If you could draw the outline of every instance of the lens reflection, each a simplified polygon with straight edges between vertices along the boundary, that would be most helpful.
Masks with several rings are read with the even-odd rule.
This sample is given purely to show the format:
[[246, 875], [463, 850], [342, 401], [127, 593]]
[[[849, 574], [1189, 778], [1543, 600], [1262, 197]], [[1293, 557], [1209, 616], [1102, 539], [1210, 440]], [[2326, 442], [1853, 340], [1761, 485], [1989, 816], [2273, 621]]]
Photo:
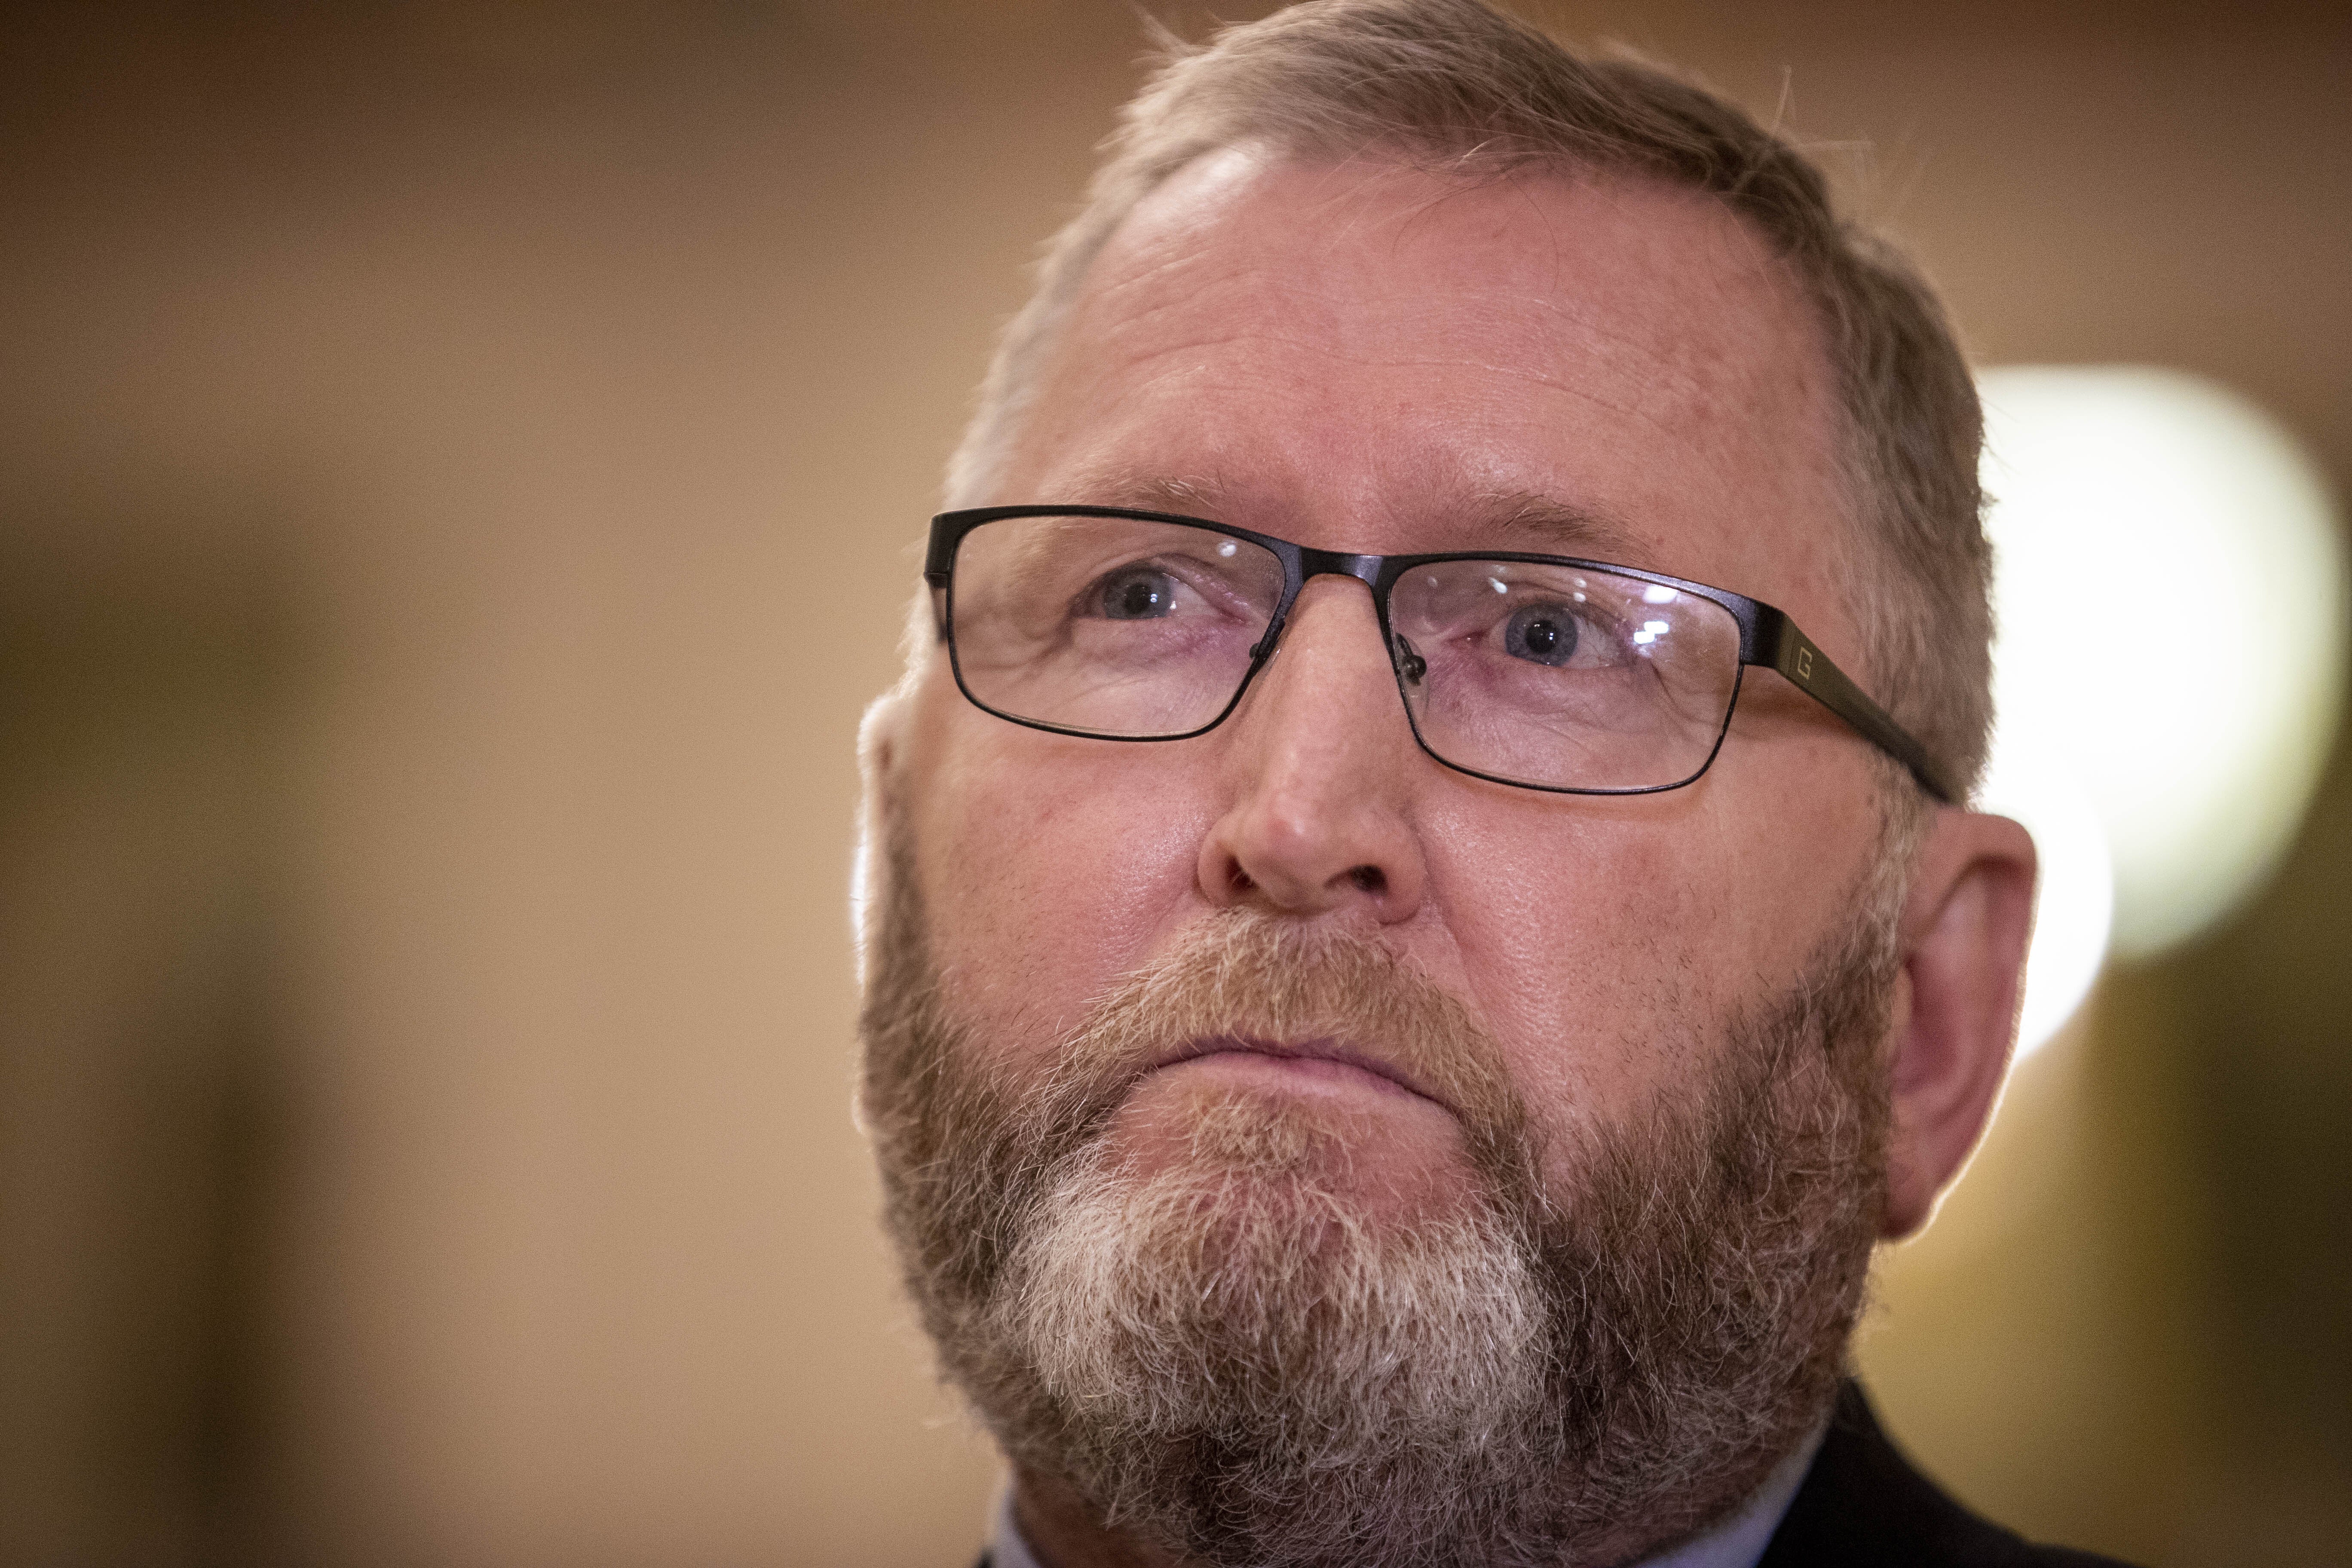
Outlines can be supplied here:
[[1589, 568], [1528, 563], [1456, 561], [1414, 567], [1396, 582], [1389, 603], [1392, 631], [1412, 647], [1416, 665], [1401, 682], [1415, 727], [1431, 751], [1456, 765], [1517, 782], [1557, 788], [1642, 789], [1679, 783], [1703, 769], [1728, 713], [1738, 669], [1738, 624], [1721, 605], [1678, 590]]

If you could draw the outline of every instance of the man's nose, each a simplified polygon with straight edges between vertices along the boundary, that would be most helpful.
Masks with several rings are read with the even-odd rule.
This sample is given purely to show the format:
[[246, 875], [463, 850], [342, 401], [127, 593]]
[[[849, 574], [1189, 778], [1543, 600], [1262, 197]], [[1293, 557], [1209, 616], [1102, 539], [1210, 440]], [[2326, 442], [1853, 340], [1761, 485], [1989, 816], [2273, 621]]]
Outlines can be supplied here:
[[1255, 904], [1280, 913], [1312, 915], [1358, 905], [1382, 924], [1409, 920], [1423, 900], [1428, 873], [1410, 807], [1417, 779], [1433, 765], [1413, 741], [1368, 592], [1360, 582], [1335, 576], [1313, 579], [1301, 590], [1275, 655], [1224, 726], [1230, 803], [1202, 843], [1197, 873], [1203, 895], [1218, 905]]

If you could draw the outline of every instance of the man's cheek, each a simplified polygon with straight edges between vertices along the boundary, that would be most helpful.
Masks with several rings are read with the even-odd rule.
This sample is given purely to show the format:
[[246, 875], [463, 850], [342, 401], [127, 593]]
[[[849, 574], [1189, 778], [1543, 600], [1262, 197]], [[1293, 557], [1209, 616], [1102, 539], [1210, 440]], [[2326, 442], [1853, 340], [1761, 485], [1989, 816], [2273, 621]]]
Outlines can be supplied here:
[[1587, 841], [1552, 855], [1523, 856], [1483, 882], [1483, 899], [1451, 900], [1448, 917], [1464, 969], [1463, 988], [1505, 1050], [1538, 1122], [1570, 1138], [1588, 1136], [1653, 1102], [1664, 1081], [1697, 1071], [1698, 1022], [1723, 1005], [1723, 993], [1754, 972], [1738, 959], [1719, 965], [1703, 955], [1737, 951], [1723, 893], [1684, 865], [1642, 843]]
[[1049, 1041], [1072, 1028], [1109, 984], [1148, 958], [1182, 915], [1196, 853], [1183, 827], [1150, 799], [1102, 792], [1040, 791], [1034, 777], [1020, 777], [963, 794], [957, 805], [938, 815], [922, 859], [936, 953], [952, 999], [974, 1019]]

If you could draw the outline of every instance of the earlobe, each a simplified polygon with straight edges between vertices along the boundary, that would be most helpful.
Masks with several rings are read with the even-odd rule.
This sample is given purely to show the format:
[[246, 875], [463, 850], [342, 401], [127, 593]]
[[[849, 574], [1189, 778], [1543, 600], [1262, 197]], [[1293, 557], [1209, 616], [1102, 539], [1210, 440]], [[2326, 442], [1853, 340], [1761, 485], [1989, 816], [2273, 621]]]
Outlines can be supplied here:
[[1915, 1233], [1931, 1217], [1937, 1196], [1962, 1167], [1988, 1121], [2002, 1084], [2014, 1038], [2033, 903], [2036, 853], [2024, 828], [2007, 818], [1946, 807], [1938, 812], [1919, 857], [1903, 918], [1904, 960], [1890, 1062], [1891, 1121], [1883, 1234], [1895, 1239]]

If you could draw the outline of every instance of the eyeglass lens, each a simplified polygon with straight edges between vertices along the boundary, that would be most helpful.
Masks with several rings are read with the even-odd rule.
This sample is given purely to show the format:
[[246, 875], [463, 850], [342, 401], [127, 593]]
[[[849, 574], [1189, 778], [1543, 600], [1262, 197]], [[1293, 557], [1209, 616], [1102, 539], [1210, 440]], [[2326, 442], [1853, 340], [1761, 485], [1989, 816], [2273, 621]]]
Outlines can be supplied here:
[[[1388, 601], [1392, 660], [1414, 730], [1430, 752], [1456, 766], [1534, 787], [1633, 791], [1683, 783], [1703, 769], [1724, 727], [1738, 679], [1739, 629], [1729, 611], [1707, 599], [1619, 574], [1559, 564], [1467, 559], [1415, 564], [1394, 581]], [[1209, 529], [1134, 520], [1037, 515], [988, 521], [963, 536], [952, 572], [952, 637], [959, 679], [974, 701], [1004, 716], [1090, 734], [1141, 739], [1191, 733], [1214, 721], [1236, 697], [1284, 594], [1283, 563], [1265, 547]]]

